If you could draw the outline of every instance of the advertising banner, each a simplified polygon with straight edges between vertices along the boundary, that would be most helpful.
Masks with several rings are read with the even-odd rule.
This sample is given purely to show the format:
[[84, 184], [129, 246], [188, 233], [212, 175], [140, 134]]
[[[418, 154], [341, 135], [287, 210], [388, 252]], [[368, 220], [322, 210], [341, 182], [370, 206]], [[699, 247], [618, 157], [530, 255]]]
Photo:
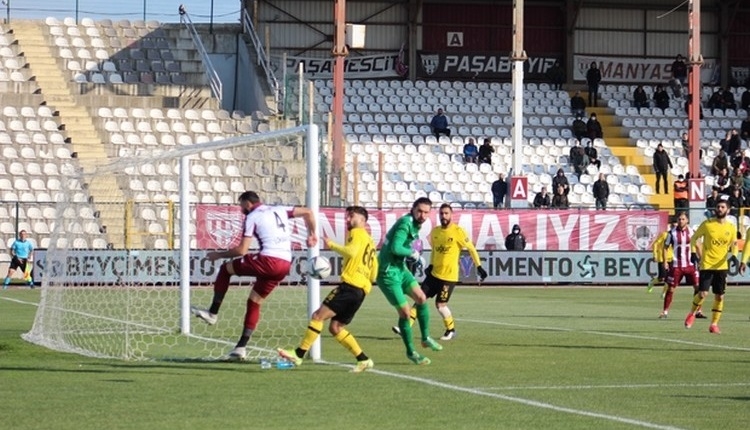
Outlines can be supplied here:
[[[417, 58], [417, 77], [424, 79], [465, 79], [488, 80], [502, 80], [509, 81], [511, 77], [512, 63], [508, 53], [478, 52], [448, 52], [438, 53], [434, 52], [418, 51]], [[524, 67], [524, 79], [531, 81], [546, 80], [545, 73], [560, 58], [552, 56], [546, 57], [531, 57], [523, 63]]]
[[[378, 55], [360, 56], [347, 55], [344, 65], [346, 79], [367, 79], [390, 78], [398, 78], [397, 67], [399, 59], [399, 52]], [[331, 79], [333, 75], [334, 61], [333, 57], [325, 58], [319, 58], [296, 56], [286, 56], [287, 74], [297, 74], [300, 64], [304, 65], [305, 76], [316, 79]], [[271, 55], [271, 65], [277, 76], [281, 77], [283, 56], [277, 55]]]
[[[675, 59], [612, 57], [574, 55], [574, 81], [585, 81], [587, 72], [592, 62], [596, 63], [602, 75], [602, 84], [635, 83], [642, 83], [653, 85], [660, 83], [664, 84], [672, 79], [671, 66]], [[708, 84], [718, 82], [720, 78], [718, 64], [715, 59], [704, 59], [704, 63], [701, 69], [701, 83]]]
[[[527, 250], [582, 251], [629, 251], [650, 250], [651, 244], [658, 234], [667, 228], [667, 212], [644, 211], [504, 210], [456, 210], [453, 215], [453, 221], [465, 229], [478, 250], [503, 250], [505, 238], [515, 224], [519, 224], [527, 242]], [[243, 216], [237, 207], [203, 204], [198, 204], [196, 219], [196, 240], [198, 249], [226, 249], [239, 243]], [[343, 243], [346, 231], [344, 210], [337, 208], [322, 208], [318, 215], [319, 236]], [[408, 209], [392, 210], [369, 210], [368, 229], [379, 247], [387, 231], [400, 217], [407, 213]], [[430, 249], [427, 239], [432, 228], [439, 225], [439, 211], [435, 210], [419, 231], [425, 249]], [[304, 224], [301, 219], [295, 219], [291, 227], [295, 248], [301, 249], [306, 236]]]
[[[501, 251], [479, 251], [482, 264], [489, 276], [483, 284], [492, 285], [535, 285], [539, 284], [562, 285], [646, 285], [657, 273], [657, 263], [653, 260], [651, 252], [564, 252], [530, 251], [515, 252]], [[66, 252], [65, 260], [48, 265], [46, 260], [47, 250], [37, 250], [35, 254], [35, 279], [37, 283], [52, 273], [57, 281], [93, 286], [135, 284], [141, 286], [177, 285], [180, 279], [179, 251], [71, 250]], [[212, 262], [207, 259], [205, 251], [190, 251], [190, 279], [193, 284], [209, 284], [213, 282], [223, 261]], [[307, 270], [306, 251], [298, 251], [294, 253], [291, 273], [283, 283], [301, 283]], [[469, 255], [465, 251], [459, 259], [460, 273], [460, 283], [474, 285], [478, 283], [475, 267]], [[339, 281], [343, 259], [331, 251], [322, 251], [321, 255], [331, 260], [332, 274], [325, 282], [334, 283]], [[738, 266], [730, 266], [730, 283], [747, 283], [750, 278], [738, 276]], [[428, 250], [422, 256], [429, 263], [430, 254]], [[421, 280], [425, 274], [420, 270], [416, 275]], [[245, 278], [246, 283], [253, 278]]]

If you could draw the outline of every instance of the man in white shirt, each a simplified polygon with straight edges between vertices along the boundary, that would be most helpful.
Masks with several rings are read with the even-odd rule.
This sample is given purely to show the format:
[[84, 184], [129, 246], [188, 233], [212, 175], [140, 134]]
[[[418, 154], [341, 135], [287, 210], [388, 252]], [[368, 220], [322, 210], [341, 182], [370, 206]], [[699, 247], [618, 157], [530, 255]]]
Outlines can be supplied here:
[[[217, 315], [229, 286], [231, 275], [246, 276], [254, 276], [256, 280], [251, 291], [244, 320], [243, 332], [236, 346], [229, 354], [230, 358], [242, 360], [246, 357], [246, 346], [260, 319], [260, 309], [263, 301], [290, 272], [292, 258], [290, 218], [303, 218], [307, 229], [307, 247], [317, 245], [317, 229], [314, 213], [305, 207], [270, 206], [263, 203], [256, 192], [247, 191], [239, 197], [239, 204], [245, 216], [243, 237], [237, 246], [225, 251], [214, 251], [207, 254], [208, 259], [212, 261], [225, 258], [234, 259], [221, 266], [214, 285], [214, 294], [211, 306], [207, 309], [192, 308], [193, 313], [211, 326], [217, 322]], [[257, 253], [247, 253], [253, 238], [257, 239], [260, 249]]]

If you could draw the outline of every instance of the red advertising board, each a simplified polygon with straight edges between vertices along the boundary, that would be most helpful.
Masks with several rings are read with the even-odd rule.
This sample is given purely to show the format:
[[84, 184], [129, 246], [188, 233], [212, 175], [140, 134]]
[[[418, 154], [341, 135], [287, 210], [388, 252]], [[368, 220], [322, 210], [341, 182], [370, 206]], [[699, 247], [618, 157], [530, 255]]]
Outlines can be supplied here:
[[[634, 251], [649, 250], [652, 242], [667, 225], [667, 213], [658, 211], [586, 211], [564, 210], [455, 210], [453, 220], [465, 229], [479, 250], [499, 250], [504, 248], [504, 239], [515, 224], [520, 225], [527, 242], [527, 250], [572, 251]], [[243, 216], [237, 207], [201, 204], [197, 206], [196, 229], [197, 249], [225, 249], [237, 244], [241, 236]], [[323, 208], [317, 218], [320, 237], [343, 243], [346, 232], [343, 209], [338, 208]], [[368, 229], [376, 242], [380, 245], [387, 231], [399, 217], [407, 213], [406, 209], [392, 210], [369, 210]], [[296, 219], [292, 226], [293, 241], [297, 248], [302, 248], [306, 237], [304, 222]], [[434, 210], [430, 218], [422, 227], [420, 233], [426, 250], [430, 248], [426, 238], [433, 227], [439, 225], [438, 211]]]

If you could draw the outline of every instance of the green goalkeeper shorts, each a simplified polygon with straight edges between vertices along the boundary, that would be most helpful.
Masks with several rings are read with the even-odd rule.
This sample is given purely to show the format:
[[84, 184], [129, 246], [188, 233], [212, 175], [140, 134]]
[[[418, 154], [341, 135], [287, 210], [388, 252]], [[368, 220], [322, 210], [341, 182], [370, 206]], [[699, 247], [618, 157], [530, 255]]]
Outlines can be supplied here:
[[401, 268], [390, 266], [379, 272], [377, 278], [377, 282], [378, 286], [383, 293], [389, 303], [396, 308], [400, 308], [404, 306], [408, 303], [408, 294], [414, 288], [418, 288], [419, 285], [412, 273], [405, 268]]

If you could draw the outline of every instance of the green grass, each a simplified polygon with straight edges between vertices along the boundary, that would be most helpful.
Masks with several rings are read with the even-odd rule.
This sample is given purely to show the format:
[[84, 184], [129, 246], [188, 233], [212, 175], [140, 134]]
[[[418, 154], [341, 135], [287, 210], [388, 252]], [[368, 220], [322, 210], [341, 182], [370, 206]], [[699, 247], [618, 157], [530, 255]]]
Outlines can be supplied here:
[[[428, 366], [415, 366], [405, 359], [402, 342], [389, 331], [396, 315], [376, 288], [349, 328], [376, 363], [374, 371], [358, 375], [346, 372], [353, 359], [326, 333], [322, 341], [327, 364], [307, 364], [292, 370], [263, 370], [255, 363], [189, 362], [131, 362], [95, 359], [55, 352], [24, 342], [19, 336], [31, 327], [39, 291], [16, 288], [0, 293], [0, 424], [7, 429], [219, 429], [223, 428], [384, 429], [536, 429], [719, 428], [723, 430], [747, 428], [750, 397], [750, 288], [730, 288], [719, 336], [707, 333], [708, 321], [699, 319], [691, 330], [684, 330], [682, 322], [690, 301], [688, 288], [678, 290], [668, 321], [656, 319], [661, 307], [658, 291], [648, 295], [643, 288], [457, 288], [450, 305], [457, 320], [458, 336], [440, 352], [423, 352], [434, 361]], [[436, 338], [444, 331], [437, 315], [433, 311], [431, 328]]]

